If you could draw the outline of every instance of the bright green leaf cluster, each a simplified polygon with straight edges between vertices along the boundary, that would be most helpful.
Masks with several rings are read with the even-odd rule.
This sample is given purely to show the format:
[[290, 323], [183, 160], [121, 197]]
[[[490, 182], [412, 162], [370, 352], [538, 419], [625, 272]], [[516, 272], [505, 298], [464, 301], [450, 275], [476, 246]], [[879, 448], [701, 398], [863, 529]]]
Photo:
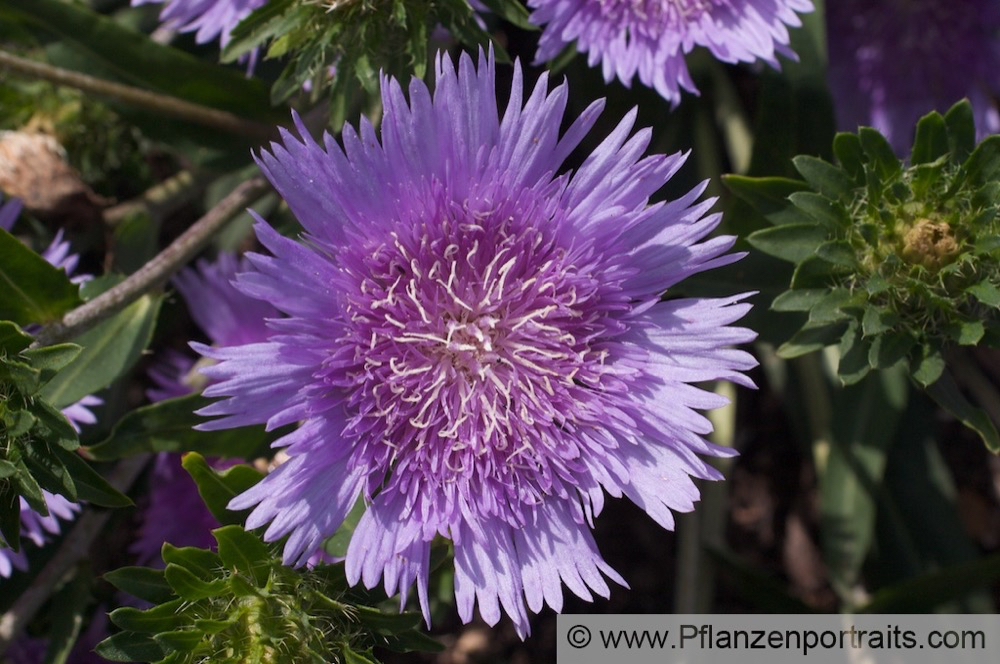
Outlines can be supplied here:
[[259, 538], [234, 524], [212, 531], [218, 545], [218, 553], [193, 547], [177, 548], [165, 543], [162, 554], [166, 569], [122, 568], [105, 576], [115, 586], [155, 605], [151, 609], [119, 608], [110, 614], [111, 620], [123, 631], [101, 642], [96, 651], [112, 661], [171, 662], [343, 662], [374, 663], [373, 647], [382, 647], [401, 652], [438, 648], [437, 644], [416, 630], [420, 617], [417, 613], [389, 614], [359, 603], [347, 584], [341, 566], [320, 565], [311, 570], [295, 570], [282, 565], [273, 546], [265, 545]]
[[[491, 39], [476, 22], [471, 8], [466, 0], [272, 0], [252, 14], [235, 29], [223, 55], [224, 61], [234, 61], [261, 47], [265, 47], [264, 58], [287, 58], [287, 65], [272, 89], [272, 101], [279, 104], [310, 84], [315, 92], [329, 88], [336, 110], [342, 115], [358, 83], [371, 94], [377, 92], [379, 71], [405, 80], [412, 74], [422, 76], [426, 68], [430, 35], [437, 26], [442, 26], [467, 45], [487, 45]], [[525, 10], [511, 0], [490, 0], [507, 14], [527, 24]]]
[[796, 264], [789, 289], [774, 300], [773, 310], [805, 313], [809, 317], [798, 333], [778, 350], [783, 357], [795, 357], [838, 342], [840, 353], [839, 375], [846, 384], [857, 382], [870, 371], [908, 361], [912, 377], [925, 388], [937, 382], [945, 370], [945, 353], [952, 346], [1000, 345], [1000, 136], [993, 136], [976, 145], [972, 112], [968, 102], [959, 102], [944, 116], [934, 112], [920, 120], [909, 162], [899, 161], [883, 136], [871, 128], [836, 135], [834, 149], [838, 165], [810, 156], [797, 156], [793, 162], [803, 181], [774, 178], [728, 178], [729, 186], [773, 224], [747, 238], [756, 249]]
[[909, 358], [913, 377], [925, 387], [938, 379], [943, 369], [942, 351], [951, 345], [1000, 345], [1000, 150], [1000, 137], [992, 137], [975, 146], [971, 108], [963, 101], [944, 116], [934, 112], [920, 120], [909, 164], [899, 161], [879, 132], [864, 127], [858, 134], [838, 134], [833, 146], [839, 165], [804, 155], [793, 161], [805, 182], [731, 177], [732, 189], [762, 212], [774, 225], [750, 235], [749, 242], [760, 250], [796, 264], [790, 289], [774, 300], [774, 310], [808, 313], [808, 321], [797, 335], [780, 349], [786, 358], [807, 353], [839, 340], [842, 358], [839, 373], [844, 382], [854, 383], [874, 368], [884, 368]]
[[113, 571], [104, 577], [118, 588], [154, 605], [146, 610], [123, 608], [111, 612], [111, 620], [123, 630], [102, 642], [96, 650], [111, 661], [170, 662], [339, 662], [365, 664], [375, 662], [371, 649], [381, 647], [401, 652], [440, 649], [440, 645], [417, 630], [420, 615], [385, 613], [369, 605], [373, 602], [366, 592], [349, 588], [341, 566], [319, 565], [310, 570], [297, 570], [282, 565], [279, 552], [282, 543], [267, 544], [238, 525], [246, 515], [225, 509], [230, 500], [258, 482], [263, 475], [248, 466], [236, 466], [221, 472], [213, 470], [201, 455], [193, 453], [184, 456], [183, 464], [198, 486], [199, 493], [222, 527], [212, 532], [218, 544], [216, 552], [191, 547], [177, 548], [165, 543], [162, 552], [165, 570], [131, 567]]
[[16, 550], [19, 546], [20, 514], [20, 496], [39, 514], [49, 515], [42, 489], [65, 496], [71, 501], [86, 500], [102, 505], [115, 507], [131, 505], [129, 499], [114, 489], [75, 452], [79, 445], [77, 434], [67, 419], [42, 394], [43, 388], [80, 354], [80, 346], [66, 344], [30, 349], [31, 338], [12, 322], [0, 320], [0, 531], [6, 544]]

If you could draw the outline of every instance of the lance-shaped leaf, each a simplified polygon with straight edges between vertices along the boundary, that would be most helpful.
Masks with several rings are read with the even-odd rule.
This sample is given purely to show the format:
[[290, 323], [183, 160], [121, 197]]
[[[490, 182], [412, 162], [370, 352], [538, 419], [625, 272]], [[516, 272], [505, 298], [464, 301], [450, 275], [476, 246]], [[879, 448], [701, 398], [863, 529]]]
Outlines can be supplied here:
[[82, 352], [44, 387], [41, 396], [58, 408], [64, 408], [106, 387], [123, 374], [136, 362], [149, 344], [162, 298], [147, 294], [116, 315], [73, 340], [77, 344], [83, 348]]
[[0, 274], [0, 318], [22, 325], [37, 323], [47, 323], [59, 320], [66, 312], [82, 303], [79, 297], [78, 287], [71, 283], [65, 272], [52, 266], [40, 256], [26, 247], [16, 238], [6, 231], [0, 228]]

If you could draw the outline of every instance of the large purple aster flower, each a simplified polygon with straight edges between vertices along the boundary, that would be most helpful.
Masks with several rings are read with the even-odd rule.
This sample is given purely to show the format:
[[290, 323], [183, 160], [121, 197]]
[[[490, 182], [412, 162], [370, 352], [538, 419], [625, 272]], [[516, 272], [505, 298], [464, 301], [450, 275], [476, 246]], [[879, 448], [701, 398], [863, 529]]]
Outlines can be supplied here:
[[919, 118], [933, 110], [943, 112], [965, 96], [971, 100], [980, 136], [1000, 132], [1000, 114], [997, 101], [1000, 96], [1000, 4], [993, 0], [957, 0], [943, 4], [938, 0], [839, 0], [826, 4], [829, 58], [829, 76], [834, 97], [838, 124], [844, 130], [855, 131], [859, 125], [874, 127], [884, 134], [900, 155], [910, 148], [914, 128]]
[[684, 58], [696, 46], [706, 47], [719, 60], [729, 63], [763, 61], [777, 68], [777, 54], [794, 57], [789, 47], [788, 26], [801, 26], [797, 13], [813, 11], [812, 0], [529, 0], [532, 22], [543, 27], [537, 54], [537, 61], [549, 61], [574, 41], [578, 50], [588, 54], [588, 65], [595, 66], [600, 62], [606, 82], [616, 78], [628, 86], [637, 72], [641, 82], [675, 105], [680, 101], [680, 89], [697, 92]]
[[267, 540], [288, 536], [283, 559], [299, 565], [335, 531], [360, 495], [368, 505], [346, 552], [349, 580], [405, 596], [414, 580], [426, 614], [429, 546], [438, 534], [454, 541], [456, 594], [461, 617], [469, 621], [476, 601], [485, 620], [494, 625], [504, 609], [523, 636], [529, 630], [526, 608], [562, 607], [562, 583], [582, 598], [610, 593], [604, 577], [625, 583], [600, 557], [591, 534], [592, 518], [601, 511], [605, 493], [628, 496], [667, 529], [674, 525], [671, 510], [690, 511], [699, 493], [690, 478], [720, 477], [698, 454], [728, 455], [702, 438], [712, 427], [695, 409], [718, 407], [724, 400], [689, 383], [721, 378], [752, 385], [740, 372], [756, 365], [751, 355], [727, 347], [754, 338], [749, 330], [730, 326], [749, 309], [734, 298], [659, 300], [662, 292], [690, 274], [734, 261], [731, 237], [701, 241], [721, 220], [700, 197], [704, 184], [676, 201], [650, 204], [649, 199], [681, 165], [683, 155], [642, 157], [651, 131], [632, 132], [633, 110], [575, 173], [560, 173], [565, 159], [591, 128], [604, 104], [596, 101], [559, 136], [568, 93], [565, 84], [550, 92], [544, 75], [525, 102], [518, 64], [504, 117], [498, 118], [493, 57], [480, 56], [478, 69], [466, 54], [457, 70], [447, 57], [437, 60], [435, 95], [418, 79], [409, 84], [409, 104], [395, 79], [382, 80], [382, 137], [362, 118], [360, 133], [345, 128], [342, 148], [328, 135], [319, 146], [299, 123], [300, 140], [287, 133], [258, 162], [307, 231], [302, 242], [282, 237], [260, 219], [256, 234], [273, 255], [249, 255], [256, 270], [237, 277], [242, 292], [273, 303], [289, 317], [272, 323], [267, 342], [221, 348], [195, 347], [220, 363], [202, 371], [216, 381], [204, 394], [229, 397], [201, 411], [225, 417], [201, 425], [208, 430], [264, 422], [271, 428], [298, 421], [302, 426], [279, 441], [291, 459], [229, 505], [236, 510], [256, 506], [246, 524], [254, 529], [268, 523]]

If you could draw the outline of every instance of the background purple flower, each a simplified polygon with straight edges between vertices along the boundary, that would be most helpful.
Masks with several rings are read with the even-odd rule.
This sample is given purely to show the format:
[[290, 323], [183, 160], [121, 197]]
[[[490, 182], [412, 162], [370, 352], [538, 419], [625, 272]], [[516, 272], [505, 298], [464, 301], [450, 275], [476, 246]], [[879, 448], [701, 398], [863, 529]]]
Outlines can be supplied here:
[[997, 99], [1000, 95], [1000, 4], [993, 0], [959, 0], [943, 3], [938, 0], [838, 0], [826, 4], [830, 79], [839, 129], [854, 131], [860, 126], [872, 126], [884, 134], [899, 154], [905, 154], [910, 148], [914, 128], [919, 118], [933, 110], [944, 112], [957, 101], [967, 96], [973, 104], [979, 136], [1000, 132], [1000, 116]]
[[24, 498], [20, 498], [20, 514], [22, 545], [19, 551], [0, 546], [0, 577], [9, 577], [15, 568], [22, 571], [27, 570], [27, 559], [24, 547], [25, 540], [39, 547], [43, 546], [51, 536], [60, 534], [59, 519], [68, 521], [74, 519], [80, 508], [78, 504], [71, 502], [62, 496], [51, 493], [43, 489], [42, 493], [50, 514], [46, 516], [42, 516], [28, 506]]
[[287, 133], [258, 162], [307, 231], [301, 243], [281, 236], [260, 219], [256, 234], [273, 256], [249, 254], [255, 270], [237, 277], [239, 290], [275, 305], [290, 317], [272, 322], [268, 341], [221, 348], [195, 347], [220, 363], [202, 371], [216, 382], [204, 394], [229, 397], [200, 412], [224, 416], [200, 426], [213, 430], [263, 422], [270, 428], [301, 421], [299, 429], [279, 440], [291, 459], [231, 503], [233, 510], [255, 506], [246, 526], [266, 528], [267, 541], [287, 536], [284, 561], [300, 565], [336, 530], [360, 494], [369, 504], [353, 535], [345, 561], [349, 580], [405, 596], [414, 581], [426, 615], [429, 545], [438, 534], [454, 541], [456, 594], [460, 616], [470, 621], [474, 605], [491, 625], [506, 611], [522, 635], [528, 633], [527, 609], [562, 608], [562, 583], [582, 598], [610, 593], [603, 576], [624, 584], [598, 553], [589, 528], [605, 497], [626, 495], [666, 528], [673, 527], [672, 510], [690, 511], [699, 493], [689, 477], [720, 478], [698, 455], [729, 455], [701, 438], [712, 427], [695, 409], [718, 407], [726, 400], [688, 384], [717, 378], [752, 385], [740, 372], [756, 365], [751, 355], [727, 347], [754, 338], [749, 330], [729, 326], [749, 309], [736, 299], [659, 301], [662, 292], [688, 275], [739, 259], [726, 253], [734, 238], [703, 239], [721, 220], [700, 197], [704, 184], [675, 201], [650, 205], [648, 200], [685, 161], [682, 155], [641, 157], [652, 135], [647, 128], [632, 135], [633, 110], [575, 173], [558, 175], [564, 161], [596, 121], [604, 102], [595, 102], [559, 137], [568, 87], [549, 90], [544, 75], [525, 102], [518, 64], [506, 113], [498, 118], [493, 59], [481, 55], [478, 70], [466, 54], [457, 72], [449, 58], [438, 58], [434, 97], [421, 80], [411, 80], [408, 104], [397, 81], [384, 79], [381, 139], [363, 117], [359, 133], [345, 127], [343, 149], [328, 135], [320, 147], [299, 123], [300, 140]]
[[696, 46], [706, 47], [719, 60], [729, 63], [764, 61], [774, 67], [778, 67], [777, 54], [794, 57], [789, 47], [788, 27], [801, 26], [797, 13], [813, 11], [811, 0], [557, 0], [528, 0], [532, 22], [543, 27], [536, 60], [540, 62], [552, 59], [568, 45], [575, 42], [577, 50], [588, 54], [588, 64], [593, 67], [600, 63], [605, 80], [609, 82], [616, 77], [628, 87], [636, 73], [644, 85], [651, 87], [675, 106], [680, 100], [680, 89], [697, 92], [684, 58]]
[[[161, 3], [165, 5], [160, 14], [160, 18], [164, 26], [183, 32], [194, 32], [196, 43], [203, 44], [218, 38], [222, 49], [230, 42], [232, 30], [245, 18], [256, 9], [266, 4], [267, 0], [132, 0], [132, 6], [154, 3]], [[248, 67], [252, 71], [256, 62], [257, 52], [255, 50], [249, 59]]]
[[[247, 296], [235, 288], [231, 283], [238, 273], [249, 269], [248, 262], [230, 253], [221, 253], [214, 261], [200, 260], [194, 268], [187, 268], [173, 279], [173, 283], [184, 299], [192, 318], [207, 335], [213, 344], [224, 345], [251, 343], [265, 340], [270, 333], [265, 323], [265, 319], [279, 316], [279, 312], [269, 304]], [[149, 480], [150, 490], [141, 513], [141, 523], [137, 537], [129, 549], [137, 556], [137, 563], [145, 565], [160, 565], [160, 551], [164, 541], [179, 546], [214, 547], [215, 543], [210, 531], [220, 525], [201, 500], [194, 482], [180, 464], [181, 454], [159, 453], [156, 458]], [[174, 351], [167, 351], [148, 373], [156, 386], [146, 392], [151, 401], [156, 401], [185, 395], [195, 390], [189, 379], [195, 364], [194, 356]], [[235, 462], [216, 461], [212, 463], [218, 470], [230, 466]]]
[[[171, 281], [184, 299], [193, 320], [206, 334], [213, 345], [235, 345], [265, 340], [270, 333], [265, 319], [280, 316], [279, 312], [270, 304], [247, 296], [235, 288], [231, 283], [238, 273], [249, 269], [249, 262], [229, 252], [221, 252], [214, 261], [202, 259], [192, 268], [185, 269]], [[156, 386], [146, 392], [152, 402], [188, 394], [194, 390], [188, 379], [196, 360], [195, 356], [167, 350], [148, 373]]]

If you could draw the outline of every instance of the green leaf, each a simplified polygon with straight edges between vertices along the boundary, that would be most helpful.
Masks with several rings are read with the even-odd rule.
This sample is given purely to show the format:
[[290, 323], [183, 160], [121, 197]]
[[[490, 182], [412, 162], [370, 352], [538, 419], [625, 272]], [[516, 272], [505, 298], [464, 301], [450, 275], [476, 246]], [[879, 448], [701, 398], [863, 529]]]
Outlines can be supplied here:
[[979, 435], [989, 450], [995, 454], [1000, 454], [1000, 435], [990, 417], [981, 409], [975, 407], [968, 402], [959, 390], [952, 377], [947, 373], [941, 373], [940, 378], [925, 388], [927, 393], [941, 406], [967, 427]]
[[832, 200], [843, 200], [850, 203], [856, 185], [842, 169], [822, 159], [806, 155], [799, 155], [792, 159], [796, 169], [815, 191]]
[[224, 110], [269, 124], [275, 124], [287, 119], [284, 114], [271, 109], [266, 88], [259, 79], [244, 76], [241, 72], [203, 62], [183, 51], [156, 43], [147, 36], [124, 27], [111, 18], [103, 16], [78, 3], [68, 3], [57, 0], [4, 0], [5, 7], [57, 37], [64, 43], [98, 63], [121, 81], [143, 88], [149, 88], [189, 101]]
[[849, 596], [858, 581], [861, 567], [873, 542], [877, 499], [886, 465], [886, 458], [907, 399], [907, 384], [905, 371], [890, 370], [869, 375], [864, 382], [838, 392], [834, 398], [834, 413], [850, 414], [833, 420], [829, 454], [819, 473], [819, 496], [822, 551], [834, 587], [842, 597]]
[[988, 281], [987, 279], [966, 289], [966, 292], [974, 297], [979, 301], [987, 306], [1000, 308], [1000, 288]]
[[971, 105], [968, 100], [962, 100], [951, 107], [945, 115], [945, 123], [947, 127], [949, 147], [952, 155], [953, 163], [963, 163], [974, 149], [976, 141], [975, 121]]
[[817, 247], [827, 239], [827, 231], [822, 227], [816, 224], [795, 223], [763, 229], [755, 232], [749, 236], [748, 240], [752, 246], [775, 257], [797, 264], [815, 253]]
[[278, 434], [268, 434], [262, 426], [210, 431], [200, 431], [192, 428], [206, 421], [204, 417], [195, 414], [196, 410], [206, 407], [214, 401], [196, 394], [192, 394], [141, 407], [126, 414], [114, 427], [106, 439], [88, 449], [88, 453], [94, 458], [100, 460], [111, 460], [146, 452], [182, 452], [195, 451], [206, 456], [250, 458]]
[[177, 594], [185, 600], [196, 601], [221, 594], [226, 590], [227, 584], [224, 579], [215, 579], [211, 581], [205, 581], [198, 577], [186, 568], [172, 563], [165, 567], [165, 578]]
[[20, 498], [13, 482], [9, 480], [0, 481], [0, 535], [7, 546], [16, 552], [20, 551]]
[[170, 630], [183, 625], [188, 621], [183, 612], [186, 602], [182, 599], [173, 599], [162, 604], [146, 610], [142, 610], [130, 607], [124, 607], [116, 609], [109, 614], [111, 621], [117, 626], [124, 630], [135, 632], [155, 633]]
[[255, 536], [237, 525], [229, 525], [212, 531], [212, 533], [218, 544], [218, 553], [224, 565], [229, 569], [234, 569], [252, 578], [258, 587], [264, 587], [267, 582], [270, 571], [272, 559], [272, 554], [268, 547]]
[[916, 359], [913, 364], [912, 375], [915, 380], [922, 386], [926, 388], [940, 378], [945, 367], [945, 362], [939, 351], [925, 348], [920, 358]]
[[834, 265], [852, 268], [856, 268], [858, 264], [855, 251], [847, 241], [831, 241], [824, 244], [817, 248], [816, 255], [820, 258]]
[[367, 655], [371, 653], [363, 654], [359, 653], [353, 650], [345, 644], [342, 648], [342, 652], [345, 664], [378, 664], [378, 662]]
[[966, 181], [971, 182], [975, 185], [980, 186], [995, 180], [1000, 176], [1000, 136], [992, 135], [981, 141], [964, 164], [962, 170]]
[[916, 342], [908, 332], [894, 332], [887, 334], [881, 334], [874, 339], [869, 354], [869, 364], [874, 368], [888, 368], [893, 366], [907, 355]]
[[161, 549], [162, 558], [165, 563], [184, 568], [203, 580], [209, 581], [215, 578], [224, 567], [221, 559], [215, 552], [195, 547], [176, 547], [165, 541]]
[[0, 480], [5, 479], [11, 476], [17, 472], [17, 467], [13, 464], [5, 460], [0, 460]]
[[833, 282], [833, 277], [841, 269], [816, 255], [811, 255], [794, 268], [790, 285], [794, 289], [829, 288]]
[[812, 192], [798, 192], [789, 197], [790, 202], [798, 209], [807, 215], [809, 219], [818, 222], [826, 227], [828, 233], [833, 232], [850, 224], [850, 219], [846, 211], [841, 204], [822, 195]]
[[982, 321], [978, 320], [972, 321], [962, 321], [953, 323], [946, 326], [946, 330], [949, 336], [956, 342], [961, 345], [975, 345], [982, 339], [985, 334], [985, 327]]
[[48, 442], [69, 451], [76, 450], [79, 446], [78, 436], [75, 430], [64, 414], [42, 399], [34, 399], [28, 408], [41, 426], [37, 432]]
[[203, 640], [203, 634], [198, 630], [185, 629], [165, 632], [155, 635], [154, 639], [169, 652], [189, 652], [195, 649]]
[[833, 143], [833, 152], [846, 173], [853, 179], [855, 185], [863, 186], [865, 182], [864, 171], [864, 164], [866, 160], [860, 140], [856, 134], [842, 132], [836, 134]]
[[41, 487], [49, 492], [63, 495], [72, 502], [78, 502], [78, 498], [76, 486], [69, 471], [47, 444], [39, 441], [29, 441], [23, 447], [24, 461]]
[[843, 336], [839, 348], [839, 361], [837, 370], [839, 378], [844, 385], [852, 385], [858, 382], [868, 374], [871, 368], [868, 361], [870, 345], [863, 337], [856, 321], [851, 321], [847, 330]]
[[252, 467], [243, 465], [235, 466], [220, 473], [211, 468], [200, 454], [192, 452], [183, 457], [182, 464], [195, 481], [202, 499], [220, 524], [239, 524], [244, 521], [250, 510], [238, 512], [230, 511], [226, 507], [231, 500], [257, 483], [263, 476]]
[[0, 321], [0, 349], [5, 350], [10, 356], [18, 353], [24, 349], [29, 347], [32, 341], [32, 337], [23, 332], [19, 326], [10, 321]]
[[143, 600], [156, 604], [161, 604], [170, 600], [173, 596], [173, 592], [166, 580], [162, 570], [140, 567], [125, 567], [103, 574], [104, 579], [120, 590]]
[[221, 58], [223, 62], [234, 62], [244, 55], [264, 44], [268, 40], [285, 33], [300, 22], [300, 12], [288, 13], [289, 8], [294, 7], [294, 0], [271, 0], [247, 15], [231, 32], [229, 43], [224, 47]]
[[104, 658], [116, 662], [157, 662], [163, 659], [166, 654], [160, 645], [150, 636], [133, 632], [121, 632], [104, 640], [96, 646], [95, 651]]
[[11, 358], [0, 359], [0, 381], [12, 383], [16, 389], [25, 395], [34, 395], [39, 389], [42, 382], [42, 372], [23, 362], [18, 362]]
[[977, 589], [986, 589], [1000, 578], [1000, 555], [993, 555], [980, 559], [953, 565], [943, 569], [935, 570], [876, 591], [867, 604], [854, 610], [858, 613], [883, 614], [904, 613], [931, 613], [947, 602], [961, 599]]
[[72, 477], [80, 499], [100, 506], [113, 508], [128, 507], [134, 504], [128, 497], [113, 487], [94, 469], [76, 453], [57, 447], [54, 452], [68, 469]]
[[56, 345], [34, 349], [25, 350], [20, 353], [21, 357], [27, 359], [33, 368], [41, 370], [41, 380], [46, 383], [59, 371], [75, 359], [81, 352], [81, 347], [74, 344], [65, 343]]
[[[0, 292], [4, 293], [0, 300], [0, 319], [23, 325], [34, 323], [48, 323], [60, 320], [66, 312], [82, 303], [78, 293], [78, 287], [70, 282], [65, 271], [54, 268], [40, 256], [29, 249], [8, 232], [0, 228], [0, 256], [4, 257], [0, 265]], [[4, 339], [17, 339], [17, 331], [8, 329], [4, 333]]]
[[158, 296], [146, 295], [119, 313], [74, 340], [84, 349], [79, 356], [51, 380], [43, 389], [41, 393], [44, 398], [58, 408], [64, 408], [106, 387], [123, 374], [136, 362], [149, 344], [162, 298]]
[[898, 175], [902, 171], [902, 166], [889, 143], [881, 133], [874, 129], [867, 127], [861, 127], [858, 133], [862, 148], [871, 161], [879, 178], [884, 182]]
[[823, 288], [816, 289], [795, 289], [786, 291], [773, 300], [771, 307], [774, 311], [785, 312], [804, 312], [808, 311], [815, 305], [822, 300], [829, 294], [830, 290]]
[[916, 133], [910, 160], [912, 165], [930, 163], [945, 155], [949, 152], [948, 135], [948, 129], [944, 117], [936, 112], [932, 112], [919, 120], [916, 129]]
[[851, 318], [853, 316], [845, 311], [844, 307], [856, 307], [864, 302], [860, 297], [843, 288], [838, 288], [830, 291], [810, 309], [809, 323], [813, 325], [818, 324], [831, 323]]
[[801, 181], [778, 177], [770, 177], [758, 178], [735, 175], [724, 175], [722, 179], [727, 188], [747, 203], [774, 225], [783, 225], [802, 221], [802, 214], [791, 207], [787, 199], [791, 194], [808, 190], [807, 185]]
[[892, 313], [873, 305], [866, 308], [862, 320], [862, 331], [865, 336], [872, 336], [879, 335], [895, 326], [898, 322], [898, 316]]
[[540, 28], [529, 20], [530, 15], [526, 8], [519, 2], [515, 0], [482, 0], [482, 4], [489, 8], [493, 13], [523, 30], [536, 31]]
[[842, 336], [846, 326], [842, 323], [829, 325], [824, 325], [820, 327], [811, 327], [803, 328], [788, 341], [778, 348], [777, 353], [782, 359], [789, 359], [810, 353], [821, 349], [831, 344]]

